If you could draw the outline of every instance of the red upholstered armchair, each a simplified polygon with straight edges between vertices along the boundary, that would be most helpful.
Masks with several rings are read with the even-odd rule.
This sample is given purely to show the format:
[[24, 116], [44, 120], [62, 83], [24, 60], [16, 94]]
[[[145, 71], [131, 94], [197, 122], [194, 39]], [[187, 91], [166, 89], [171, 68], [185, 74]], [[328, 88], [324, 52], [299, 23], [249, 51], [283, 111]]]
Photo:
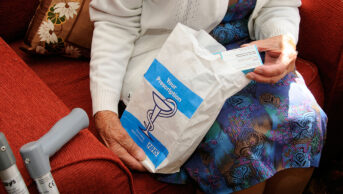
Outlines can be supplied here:
[[[0, 36], [4, 40], [0, 40], [0, 129], [7, 137], [17, 159], [18, 166], [31, 193], [37, 193], [35, 186], [28, 174], [19, 155], [19, 148], [27, 142], [38, 139], [59, 119], [65, 115], [74, 107], [82, 107], [91, 117], [91, 100], [89, 90], [89, 60], [76, 60], [59, 57], [37, 57], [28, 56], [19, 49], [30, 21], [38, 4], [38, 0], [1, 0], [0, 5]], [[343, 0], [304, 0], [301, 9], [301, 24], [298, 48], [300, 57], [297, 61], [297, 68], [304, 77], [308, 86], [329, 117], [327, 142], [325, 151], [323, 155], [321, 169], [330, 169], [332, 161], [342, 160], [343, 150], [340, 144], [343, 133], [339, 126], [340, 117], [343, 107]], [[52, 172], [59, 189], [63, 193], [157, 193], [195, 193], [195, 186], [191, 184], [181, 186], [161, 183], [155, 180], [150, 174], [144, 173], [130, 172], [117, 157], [98, 141], [96, 132], [91, 122], [89, 129], [82, 132], [51, 159]], [[5, 191], [0, 185], [0, 194]]]

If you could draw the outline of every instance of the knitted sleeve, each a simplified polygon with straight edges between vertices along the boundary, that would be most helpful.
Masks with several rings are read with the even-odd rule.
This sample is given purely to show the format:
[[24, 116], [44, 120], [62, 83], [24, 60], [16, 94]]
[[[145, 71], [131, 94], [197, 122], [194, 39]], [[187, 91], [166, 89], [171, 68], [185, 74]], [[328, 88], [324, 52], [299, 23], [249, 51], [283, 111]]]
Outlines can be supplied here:
[[91, 19], [94, 23], [94, 28], [91, 52], [90, 73], [90, 87], [92, 99], [93, 110], [93, 114], [102, 110], [109, 110], [118, 113], [118, 102], [119, 102], [122, 84], [128, 62], [133, 52], [134, 42], [138, 37], [140, 32], [140, 18], [142, 6], [142, 0], [93, 0], [90, 4], [90, 15]]
[[301, 0], [268, 0], [262, 7], [260, 10], [252, 20], [252, 26], [250, 34], [253, 39], [264, 39], [275, 36], [284, 34], [290, 35], [293, 39], [296, 44], [298, 38], [300, 18], [298, 7], [301, 5]]

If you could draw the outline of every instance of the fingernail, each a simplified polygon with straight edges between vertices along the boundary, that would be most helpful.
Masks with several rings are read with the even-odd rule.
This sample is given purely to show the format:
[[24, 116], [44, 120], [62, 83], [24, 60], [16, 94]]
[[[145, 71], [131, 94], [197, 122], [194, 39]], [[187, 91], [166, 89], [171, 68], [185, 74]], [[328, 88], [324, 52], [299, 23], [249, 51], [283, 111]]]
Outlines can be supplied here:
[[141, 161], [145, 160], [146, 156], [144, 152], [145, 151], [140, 150], [137, 155], [138, 158], [136, 158], [140, 161]]

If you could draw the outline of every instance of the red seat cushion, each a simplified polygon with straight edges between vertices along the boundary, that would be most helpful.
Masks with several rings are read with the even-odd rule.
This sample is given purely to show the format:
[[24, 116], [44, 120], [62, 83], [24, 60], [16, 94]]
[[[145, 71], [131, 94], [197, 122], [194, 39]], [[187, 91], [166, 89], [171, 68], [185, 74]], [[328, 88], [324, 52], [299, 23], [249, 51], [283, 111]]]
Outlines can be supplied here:
[[[73, 59], [55, 56], [29, 56], [18, 48], [24, 43], [21, 41], [17, 41], [10, 44], [12, 48], [25, 62], [43, 81], [63, 102], [67, 107], [72, 108], [79, 107], [85, 110], [88, 114], [89, 118], [92, 118], [92, 114], [91, 97], [89, 87], [89, 61], [87, 60]], [[95, 129], [93, 122], [90, 122], [89, 130], [98, 138], [99, 138], [98, 134]]]
[[[21, 146], [29, 142], [37, 140], [47, 132], [59, 119], [68, 114], [70, 110], [47, 86], [15, 53], [0, 37], [0, 59], [1, 63], [0, 76], [0, 128], [7, 138], [17, 160], [17, 165], [26, 183], [29, 187], [31, 193], [38, 193], [33, 182], [25, 168], [22, 160], [19, 154], [19, 150]], [[51, 158], [52, 173], [59, 189], [61, 193], [93, 193], [100, 191], [107, 193], [120, 192], [129, 193], [132, 191], [132, 180], [131, 173], [113, 153], [104, 146], [87, 130], [83, 130], [65, 146]], [[0, 185], [0, 193], [5, 193], [4, 188]]]
[[319, 105], [322, 107], [324, 106], [324, 92], [322, 83], [320, 77], [318, 73], [318, 68], [312, 63], [303, 59], [299, 58], [296, 61], [296, 68], [303, 77], [307, 86], [310, 90], [316, 99]]

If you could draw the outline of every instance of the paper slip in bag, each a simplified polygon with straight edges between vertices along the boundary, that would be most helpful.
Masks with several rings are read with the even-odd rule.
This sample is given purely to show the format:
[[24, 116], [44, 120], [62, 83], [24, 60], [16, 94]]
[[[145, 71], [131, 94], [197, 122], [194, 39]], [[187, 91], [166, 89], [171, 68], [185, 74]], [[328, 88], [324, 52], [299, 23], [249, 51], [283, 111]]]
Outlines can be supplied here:
[[226, 99], [238, 92], [250, 82], [242, 71], [248, 71], [262, 64], [257, 50], [254, 46], [228, 51], [213, 53], [214, 50], [222, 50], [222, 46], [213, 39], [210, 35], [203, 31], [195, 31], [179, 23], [168, 38], [144, 76], [144, 80], [134, 92], [128, 105], [121, 118], [122, 125], [133, 139], [146, 153], [147, 157], [142, 163], [147, 170], [154, 173], [171, 173], [178, 172], [180, 167], [195, 150], [215, 120]]

